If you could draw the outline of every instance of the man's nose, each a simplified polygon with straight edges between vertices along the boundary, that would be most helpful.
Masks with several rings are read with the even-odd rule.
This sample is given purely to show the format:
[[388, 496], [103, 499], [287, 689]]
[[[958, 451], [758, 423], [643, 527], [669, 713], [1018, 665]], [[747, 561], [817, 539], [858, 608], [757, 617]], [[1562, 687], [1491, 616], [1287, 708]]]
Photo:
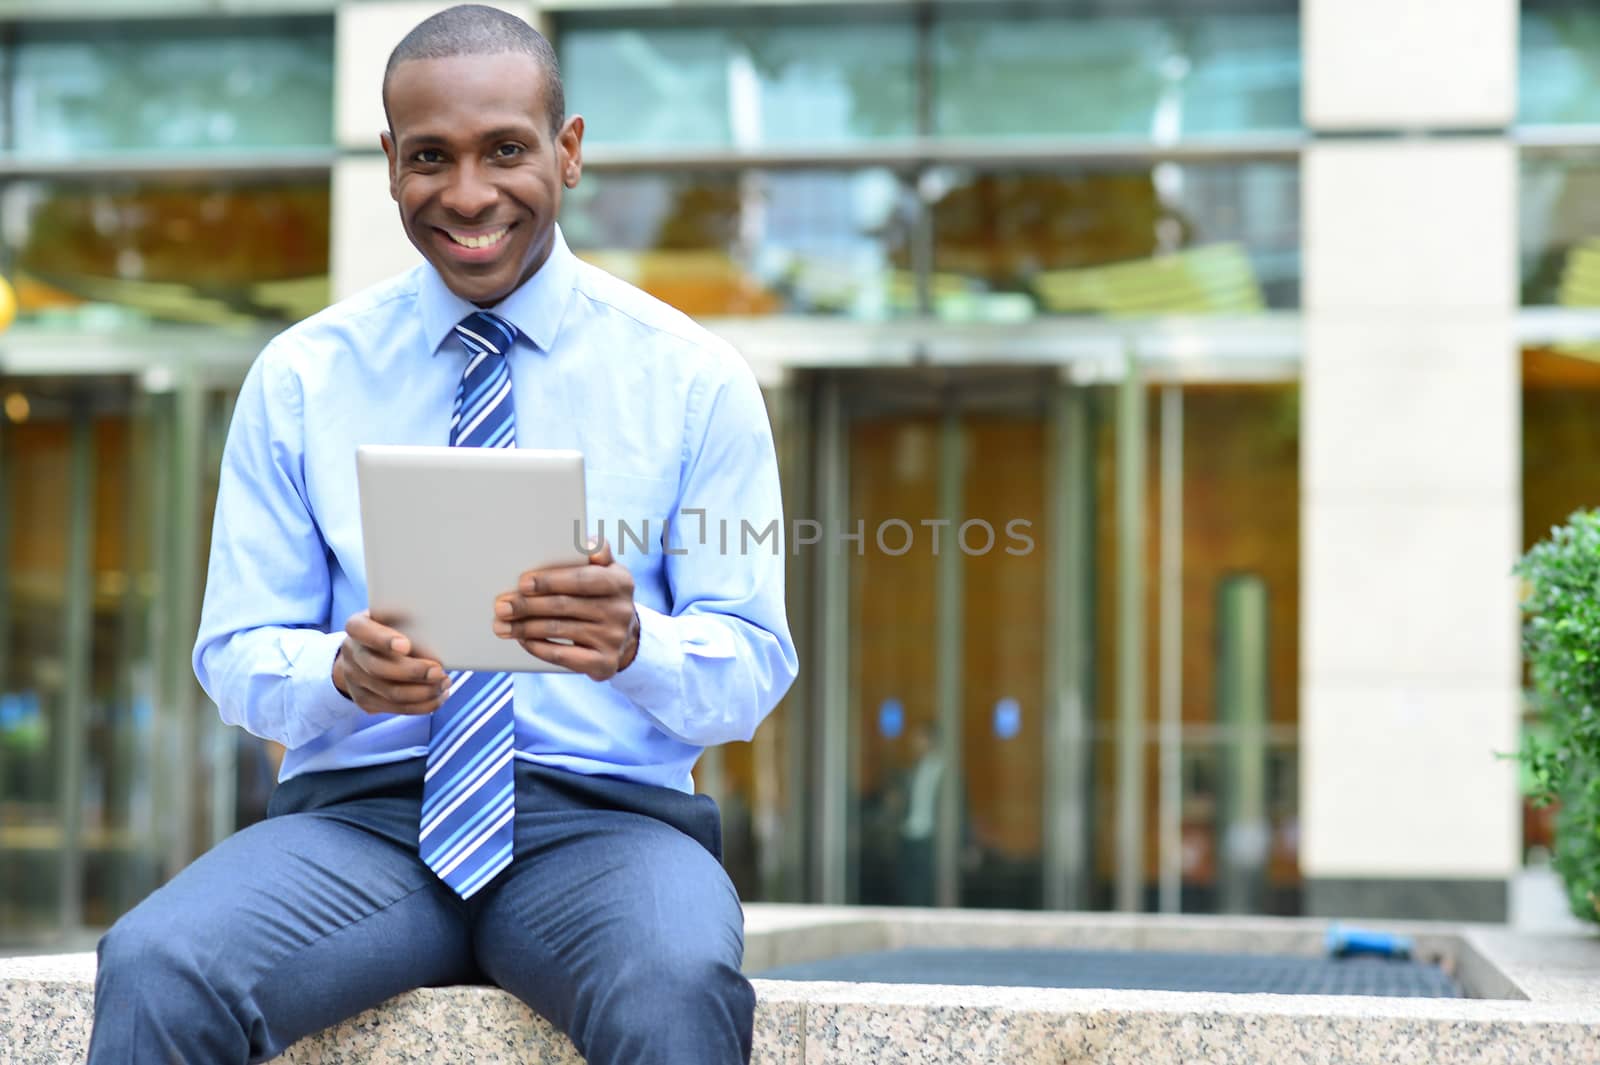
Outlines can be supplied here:
[[442, 205], [452, 212], [464, 218], [475, 218], [494, 206], [498, 196], [498, 191], [479, 166], [470, 162], [457, 167], [441, 198]]

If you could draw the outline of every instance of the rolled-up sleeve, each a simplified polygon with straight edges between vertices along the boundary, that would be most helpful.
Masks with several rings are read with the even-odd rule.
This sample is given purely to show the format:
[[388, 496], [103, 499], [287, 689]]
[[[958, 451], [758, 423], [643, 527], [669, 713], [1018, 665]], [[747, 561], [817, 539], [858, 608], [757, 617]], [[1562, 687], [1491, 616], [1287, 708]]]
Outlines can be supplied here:
[[639, 603], [640, 637], [636, 657], [609, 682], [655, 720], [662, 730], [682, 742], [702, 746], [748, 740], [790, 687], [799, 667], [785, 612], [785, 545], [784, 518], [774, 442], [759, 387], [744, 361], [730, 351], [695, 379], [688, 397], [680, 510], [666, 545], [665, 571], [670, 595], [670, 613]]
[[363, 712], [332, 685], [332, 664], [343, 638], [342, 622], [330, 632], [331, 590], [327, 548], [308, 502], [305, 480], [302, 397], [280, 340], [271, 343], [251, 368], [238, 396], [222, 459], [208, 574], [192, 664], [199, 682], [218, 707], [223, 721], [294, 749]]

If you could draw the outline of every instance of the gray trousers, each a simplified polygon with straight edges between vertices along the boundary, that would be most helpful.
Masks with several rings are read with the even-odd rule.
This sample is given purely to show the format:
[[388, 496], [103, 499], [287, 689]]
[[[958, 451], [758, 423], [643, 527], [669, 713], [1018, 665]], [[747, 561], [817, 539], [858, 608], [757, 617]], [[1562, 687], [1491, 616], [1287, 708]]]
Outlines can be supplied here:
[[266, 819], [221, 842], [124, 916], [100, 942], [90, 1063], [243, 1065], [273, 1058], [297, 1040], [415, 987], [491, 983], [514, 994], [568, 1035], [591, 1065], [748, 1065], [755, 997], [742, 973], [743, 923], [740, 902], [720, 863], [720, 823], [716, 805], [707, 797], [517, 763], [514, 864], [469, 901], [454, 896], [417, 857], [423, 761], [298, 776], [277, 787]]

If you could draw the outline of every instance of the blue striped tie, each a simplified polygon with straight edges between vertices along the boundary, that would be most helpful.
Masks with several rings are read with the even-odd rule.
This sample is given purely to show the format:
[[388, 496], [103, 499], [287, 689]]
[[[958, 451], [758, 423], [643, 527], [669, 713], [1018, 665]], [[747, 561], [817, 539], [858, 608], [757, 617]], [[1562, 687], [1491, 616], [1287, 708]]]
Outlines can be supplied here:
[[[513, 782], [514, 720], [510, 674], [451, 671], [452, 688], [444, 705], [433, 714], [421, 814], [419, 849], [426, 864], [462, 898], [471, 897], [511, 862], [513, 850], [514, 786]], [[457, 393], [450, 439], [452, 447], [515, 447], [515, 423], [511, 381], [506, 357], [517, 334], [514, 325], [486, 312], [474, 312], [454, 327], [470, 356]], [[485, 604], [485, 625], [490, 620], [489, 604]]]

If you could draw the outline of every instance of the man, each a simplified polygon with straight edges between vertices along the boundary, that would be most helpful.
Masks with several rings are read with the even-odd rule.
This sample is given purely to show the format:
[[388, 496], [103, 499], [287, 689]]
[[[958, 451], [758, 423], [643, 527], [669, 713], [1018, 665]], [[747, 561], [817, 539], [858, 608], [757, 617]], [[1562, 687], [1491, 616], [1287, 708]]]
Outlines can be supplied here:
[[939, 798], [944, 769], [944, 759], [939, 749], [937, 727], [930, 722], [922, 721], [911, 731], [913, 761], [905, 776], [905, 814], [900, 826], [901, 858], [899, 866], [900, 903], [913, 906], [933, 906], [936, 897], [935, 834], [939, 812]]
[[[566, 1032], [591, 1064], [748, 1062], [755, 1000], [742, 963], [742, 910], [721, 864], [716, 805], [693, 792], [690, 770], [704, 746], [748, 738], [792, 682], [797, 664], [782, 605], [782, 550], [720, 551], [696, 520], [764, 528], [781, 513], [771, 434], [753, 377], [737, 355], [684, 317], [572, 257], [555, 222], [563, 191], [580, 181], [583, 119], [567, 116], [550, 45], [522, 21], [487, 7], [461, 6], [424, 21], [393, 52], [384, 85], [389, 129], [381, 137], [403, 226], [427, 263], [294, 326], [268, 345], [244, 382], [225, 451], [195, 670], [226, 720], [287, 748], [268, 818], [221, 843], [118, 922], [100, 944], [92, 1063], [265, 1061], [299, 1039], [412, 987], [488, 981], [510, 990]], [[353, 452], [364, 442], [578, 448], [586, 454], [590, 515], [661, 523], [692, 511], [649, 553], [597, 546], [587, 565], [507, 576], [507, 593], [484, 607], [484, 623], [535, 656], [575, 672], [454, 676], [413, 649], [405, 634], [368, 615]], [[472, 505], [472, 500], [417, 498], [418, 509]]]

